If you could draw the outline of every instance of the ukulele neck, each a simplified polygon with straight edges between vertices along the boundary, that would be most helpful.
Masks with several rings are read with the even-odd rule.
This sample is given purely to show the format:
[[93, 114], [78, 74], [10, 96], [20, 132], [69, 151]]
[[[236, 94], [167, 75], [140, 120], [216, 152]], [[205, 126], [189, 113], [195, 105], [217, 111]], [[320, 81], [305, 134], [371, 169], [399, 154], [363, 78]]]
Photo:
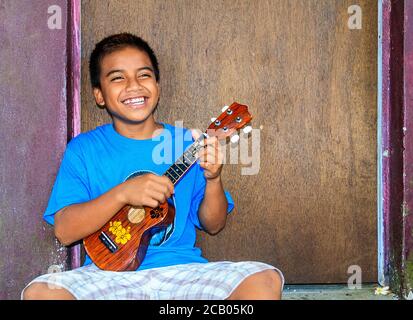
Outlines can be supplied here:
[[201, 143], [207, 135], [204, 132], [198, 139], [194, 141], [180, 157], [176, 160], [174, 164], [170, 166], [164, 174], [175, 186], [177, 183], [192, 166], [196, 162], [198, 158], [197, 153], [202, 147]]

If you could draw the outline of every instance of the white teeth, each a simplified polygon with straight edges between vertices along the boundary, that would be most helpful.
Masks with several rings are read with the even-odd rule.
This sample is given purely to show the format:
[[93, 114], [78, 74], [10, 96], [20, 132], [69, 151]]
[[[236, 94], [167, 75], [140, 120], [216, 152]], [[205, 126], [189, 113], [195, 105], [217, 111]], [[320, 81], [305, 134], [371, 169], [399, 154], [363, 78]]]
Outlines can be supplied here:
[[134, 98], [128, 99], [122, 102], [125, 104], [130, 105], [140, 105], [144, 103], [145, 102], [145, 98], [144, 97], [140, 97], [138, 98]]

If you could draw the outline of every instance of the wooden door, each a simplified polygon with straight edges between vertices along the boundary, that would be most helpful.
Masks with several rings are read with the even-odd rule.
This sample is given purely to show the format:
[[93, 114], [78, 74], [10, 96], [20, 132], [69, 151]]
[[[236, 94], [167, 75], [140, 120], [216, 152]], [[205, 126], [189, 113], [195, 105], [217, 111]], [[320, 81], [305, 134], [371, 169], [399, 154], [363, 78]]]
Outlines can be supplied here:
[[157, 118], [170, 123], [183, 119], [184, 126], [204, 129], [212, 116], [224, 105], [236, 101], [249, 105], [254, 118], [254, 128], [260, 128], [260, 171], [254, 175], [241, 175], [242, 165], [226, 165], [223, 174], [226, 188], [231, 191], [237, 207], [230, 217], [225, 230], [213, 238], [201, 232], [197, 240], [206, 257], [212, 260], [258, 260], [273, 264], [283, 270], [288, 283], [334, 283], [347, 282], [350, 265], [361, 266], [363, 282], [377, 281], [376, 178], [376, 124], [377, 0], [358, 1], [362, 14], [362, 29], [351, 30], [348, 26], [348, 8], [355, 1], [339, 0], [273, 0], [242, 0], [112, 1], [93, 0], [82, 2], [82, 130], [88, 130], [109, 120], [108, 116], [93, 105], [87, 66], [89, 55], [95, 43], [110, 34], [126, 31], [140, 35], [152, 45], [160, 60], [162, 93]]

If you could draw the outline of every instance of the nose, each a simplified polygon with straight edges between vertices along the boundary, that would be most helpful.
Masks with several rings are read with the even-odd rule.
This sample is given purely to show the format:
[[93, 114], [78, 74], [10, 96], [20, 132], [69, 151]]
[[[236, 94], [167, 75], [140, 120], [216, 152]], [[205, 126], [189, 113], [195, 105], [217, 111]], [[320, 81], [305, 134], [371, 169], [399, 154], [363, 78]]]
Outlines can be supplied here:
[[142, 86], [138, 79], [132, 78], [127, 82], [126, 92], [127, 91], [138, 91], [142, 89]]

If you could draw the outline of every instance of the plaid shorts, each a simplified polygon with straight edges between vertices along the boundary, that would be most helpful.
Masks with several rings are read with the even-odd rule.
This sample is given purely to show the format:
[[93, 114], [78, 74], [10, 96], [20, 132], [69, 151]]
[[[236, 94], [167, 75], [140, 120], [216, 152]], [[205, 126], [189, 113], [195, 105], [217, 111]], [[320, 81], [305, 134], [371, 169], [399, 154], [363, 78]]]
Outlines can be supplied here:
[[[25, 287], [36, 282], [46, 282], [50, 288], [63, 288], [67, 290], [77, 299], [94, 300], [98, 299], [113, 300], [118, 299], [127, 300], [131, 299], [142, 300], [220, 300], [228, 298], [236, 287], [248, 276], [258, 272], [270, 269], [277, 271], [282, 279], [282, 286], [284, 286], [284, 278], [280, 270], [270, 265], [260, 262], [249, 261], [239, 262], [219, 261], [221, 262], [195, 263], [183, 264], [137, 271], [117, 272], [100, 270], [94, 264], [63, 272], [46, 274], [36, 278]], [[20, 295], [23, 297], [24, 289]]]

